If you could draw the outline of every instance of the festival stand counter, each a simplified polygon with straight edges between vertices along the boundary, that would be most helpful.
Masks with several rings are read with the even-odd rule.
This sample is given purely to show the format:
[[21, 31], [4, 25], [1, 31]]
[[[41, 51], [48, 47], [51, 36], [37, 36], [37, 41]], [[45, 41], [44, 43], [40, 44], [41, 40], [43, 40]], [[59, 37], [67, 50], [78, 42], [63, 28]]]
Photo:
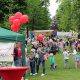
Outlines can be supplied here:
[[21, 79], [24, 74], [29, 68], [30, 67], [2, 67], [4, 68], [0, 68], [0, 75], [2, 78], [2, 80], [21, 80]]

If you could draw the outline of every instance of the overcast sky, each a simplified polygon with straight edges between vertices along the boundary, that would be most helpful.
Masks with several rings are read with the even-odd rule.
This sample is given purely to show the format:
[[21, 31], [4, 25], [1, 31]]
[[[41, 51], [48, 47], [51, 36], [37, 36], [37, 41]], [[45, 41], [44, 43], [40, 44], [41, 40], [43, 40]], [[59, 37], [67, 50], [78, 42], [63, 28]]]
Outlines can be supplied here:
[[58, 7], [58, 3], [57, 5], [56, 0], [50, 0], [49, 13], [50, 11], [51, 17], [52, 18], [56, 13], [56, 11]]

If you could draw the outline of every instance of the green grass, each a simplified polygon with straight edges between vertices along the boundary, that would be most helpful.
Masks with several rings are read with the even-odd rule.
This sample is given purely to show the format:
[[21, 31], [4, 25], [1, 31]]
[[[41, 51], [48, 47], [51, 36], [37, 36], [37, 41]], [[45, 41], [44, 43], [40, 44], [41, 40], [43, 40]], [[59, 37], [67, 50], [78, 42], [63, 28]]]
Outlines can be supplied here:
[[[41, 76], [42, 70], [42, 66], [40, 66], [40, 70], [38, 75], [32, 76], [29, 75], [29, 73], [28, 71], [27, 78], [29, 80], [80, 80], [80, 69], [75, 69], [74, 64], [74, 58], [71, 54], [70, 57], [69, 63], [70, 65], [70, 69], [66, 69], [62, 68], [64, 67], [64, 62], [63, 55], [58, 53], [57, 54], [56, 56], [55, 54], [55, 63], [59, 66], [57, 66], [56, 70], [52, 71], [50, 69], [50, 65], [49, 61], [50, 60], [46, 61], [46, 75], [42, 77]], [[28, 52], [31, 52], [29, 51], [31, 46], [31, 45], [29, 45], [28, 48]]]
[[55, 71], [51, 71], [49, 67], [50, 67], [49, 61], [46, 61], [46, 75], [42, 77], [41, 78], [41, 73], [42, 69], [40, 65], [40, 70], [39, 74], [34, 76], [30, 76], [28, 72], [27, 77], [27, 79], [32, 80], [80, 80], [80, 69], [75, 69], [74, 64], [73, 56], [70, 57], [70, 62], [69, 60], [70, 64], [70, 69], [65, 69], [63, 68], [64, 64], [63, 56], [61, 54], [57, 54], [55, 57], [55, 61], [58, 65], [56, 70]]

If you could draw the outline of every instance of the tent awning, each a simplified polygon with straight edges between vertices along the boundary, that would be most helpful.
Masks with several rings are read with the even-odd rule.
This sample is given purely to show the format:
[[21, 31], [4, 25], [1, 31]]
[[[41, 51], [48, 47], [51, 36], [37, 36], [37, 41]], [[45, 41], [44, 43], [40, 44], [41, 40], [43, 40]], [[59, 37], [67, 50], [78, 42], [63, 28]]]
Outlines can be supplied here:
[[21, 42], [22, 44], [22, 61], [23, 67], [26, 63], [25, 62], [25, 36], [21, 34], [14, 32], [10, 30], [5, 29], [0, 27], [0, 41], [8, 42], [6, 41], [15, 42]]

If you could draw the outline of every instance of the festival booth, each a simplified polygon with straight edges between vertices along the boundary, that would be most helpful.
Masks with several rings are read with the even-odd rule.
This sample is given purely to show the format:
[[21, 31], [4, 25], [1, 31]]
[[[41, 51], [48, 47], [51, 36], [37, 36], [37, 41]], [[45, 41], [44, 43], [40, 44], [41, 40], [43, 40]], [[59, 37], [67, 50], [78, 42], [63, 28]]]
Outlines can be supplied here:
[[42, 34], [42, 35], [47, 37], [51, 36], [51, 33], [55, 30], [35, 30], [33, 31], [34, 33], [34, 37], [36, 38], [40, 35], [38, 34]]
[[[22, 46], [22, 65], [25, 66], [25, 36], [21, 34], [17, 33], [11, 31], [0, 27], [0, 42], [21, 42]], [[17, 40], [16, 41], [16, 39], [17, 39]]]
[[36, 36], [40, 35], [38, 34], [43, 34], [45, 36], [50, 36], [51, 34], [54, 30], [34, 30], [35, 37]]
[[72, 37], [72, 33], [70, 32], [57, 32], [57, 38], [62, 39], [66, 41], [67, 39]]
[[74, 39], [72, 40], [78, 39], [78, 33], [76, 32], [69, 31], [71, 32], [57, 32], [57, 37], [60, 39], [62, 39], [66, 41], [68, 39]]
[[[3, 62], [13, 61], [13, 57], [15, 56], [15, 58], [17, 54], [16, 53], [18, 52], [18, 59], [19, 57], [18, 61], [20, 58], [22, 65], [20, 66], [11, 66], [13, 67], [9, 66], [11, 67], [5, 65], [5, 66], [2, 67], [1, 65], [0, 70], [0, 77], [2, 77], [2, 80], [21, 80], [22, 77], [25, 73], [27, 69], [28, 71], [28, 67], [26, 66], [25, 53], [25, 36], [21, 34], [18, 33], [20, 28], [22, 25], [27, 23], [29, 19], [27, 15], [23, 14], [20, 12], [16, 12], [15, 14], [9, 17], [9, 21], [11, 25], [11, 29], [12, 31], [5, 29], [0, 27], [0, 62], [4, 63]], [[16, 42], [17, 43], [18, 51], [17, 51], [16, 49], [14, 54], [13, 51], [15, 49], [14, 46]], [[16, 59], [16, 64], [18, 64], [18, 62]], [[21, 54], [20, 52], [21, 49]], [[25, 76], [24, 77], [25, 79]]]
[[[21, 34], [17, 33], [11, 31], [0, 27], [0, 42], [5, 43], [13, 42], [11, 43], [16, 42], [21, 42], [22, 46], [22, 66], [25, 66], [26, 62], [25, 64], [25, 36]], [[3, 80], [21, 80], [21, 78], [25, 72], [27, 69], [28, 71], [28, 67], [3, 67], [1, 68], [0, 69], [0, 76], [1, 76]], [[6, 54], [8, 54], [7, 52]], [[0, 44], [0, 46], [1, 46], [1, 45]], [[0, 56], [1, 56], [1, 55], [0, 54]], [[20, 76], [19, 77], [19, 75], [20, 75]]]

